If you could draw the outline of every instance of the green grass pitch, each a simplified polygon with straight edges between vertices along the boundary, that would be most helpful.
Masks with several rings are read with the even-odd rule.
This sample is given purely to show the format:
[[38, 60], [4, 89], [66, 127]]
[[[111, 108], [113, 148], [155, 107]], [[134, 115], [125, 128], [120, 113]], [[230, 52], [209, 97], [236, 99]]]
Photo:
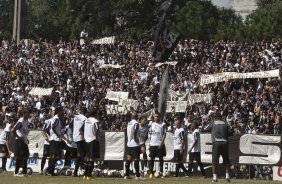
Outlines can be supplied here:
[[[138, 180], [132, 179], [126, 180], [119, 178], [98, 177], [91, 180], [84, 181], [81, 177], [59, 176], [52, 177], [50, 176], [39, 175], [36, 173], [28, 177], [14, 177], [11, 171], [7, 173], [0, 173], [0, 184], [80, 184], [93, 183], [98, 184], [96, 183], [107, 184], [130, 184], [135, 183], [146, 184], [150, 183], [159, 184], [186, 184], [190, 183], [193, 184], [202, 184], [211, 183], [211, 178], [204, 179], [196, 177], [190, 178], [179, 177], [179, 178], [170, 177], [164, 178], [159, 178], [142, 180]], [[230, 183], [251, 184], [281, 184], [282, 182], [274, 181], [251, 180], [240, 180], [232, 179]], [[228, 183], [222, 178], [218, 179], [218, 183]]]

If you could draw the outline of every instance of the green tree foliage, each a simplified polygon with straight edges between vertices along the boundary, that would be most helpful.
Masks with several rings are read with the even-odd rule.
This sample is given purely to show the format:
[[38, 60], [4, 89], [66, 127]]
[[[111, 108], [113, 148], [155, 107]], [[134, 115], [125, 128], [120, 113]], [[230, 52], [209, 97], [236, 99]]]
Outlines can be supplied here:
[[182, 36], [195, 39], [206, 40], [214, 39], [218, 40], [222, 39], [241, 40], [243, 37], [245, 28], [241, 17], [235, 14], [234, 10], [226, 9], [219, 9], [213, 5], [210, 1], [190, 0], [192, 1], [188, 1], [184, 7], [177, 7], [176, 10], [175, 20], [176, 20], [174, 25], [178, 31]]
[[152, 19], [153, 15], [153, 7], [151, 3], [155, 4], [153, 0], [119, 0], [115, 1], [95, 0], [37, 0], [32, 2], [30, 9], [30, 15], [32, 18], [30, 36], [35, 37], [42, 37], [50, 39], [59, 38], [69, 39], [78, 38], [80, 33], [84, 27], [91, 37], [100, 37], [104, 36], [117, 35], [124, 39], [134, 40], [143, 39], [154, 33], [152, 28], [155, 23]]
[[221, 9], [218, 11], [219, 15], [219, 19], [218, 19], [216, 28], [217, 30], [216, 34], [213, 36], [215, 40], [235, 40], [242, 41], [246, 39], [246, 35], [245, 26], [241, 17], [235, 14], [235, 11], [230, 9]]
[[282, 9], [282, 1], [280, 0], [257, 0], [258, 8], [251, 14], [247, 17], [246, 24], [248, 32], [248, 36], [251, 40], [255, 41], [264, 40], [270, 40], [273, 38], [281, 38], [282, 34], [282, 19], [281, 15]]
[[14, 5], [12, 0], [1, 0], [0, 3], [0, 39], [5, 38], [5, 39], [10, 38], [12, 37], [13, 21], [13, 9]]
[[[97, 38], [114, 35], [123, 40], [133, 41], [144, 40], [153, 40], [157, 23], [156, 11], [158, 2], [157, 0], [116, 0], [114, 1], [104, 0], [24, 0], [29, 2], [27, 8], [27, 17], [23, 27], [24, 30], [22, 36], [26, 38], [45, 38], [49, 40], [57, 41], [61, 39], [67, 40], [79, 38], [81, 30], [85, 28], [88, 33], [90, 38]], [[212, 4], [211, 1], [201, 0], [177, 0], [185, 3], [184, 5], [176, 6], [173, 17], [168, 26], [175, 32], [177, 32], [183, 37], [204, 40], [208, 40], [213, 39], [218, 40], [225, 39], [243, 41], [255, 41], [281, 37], [282, 33], [282, 16], [280, 16], [282, 9], [282, 0], [257, 0], [258, 9], [248, 16], [245, 22], [233, 10], [225, 9], [219, 9]], [[0, 37], [12, 38], [13, 14], [13, 0], [0, 0]]]
[[213, 4], [209, 1], [190, 0], [192, 1], [188, 1], [184, 7], [176, 7], [175, 12], [175, 21], [174, 26], [178, 32], [179, 33], [184, 37], [194, 38], [195, 39], [206, 40], [210, 39], [212, 35], [216, 34], [216, 27], [217, 21], [219, 17], [218, 11], [216, 7], [212, 5]]

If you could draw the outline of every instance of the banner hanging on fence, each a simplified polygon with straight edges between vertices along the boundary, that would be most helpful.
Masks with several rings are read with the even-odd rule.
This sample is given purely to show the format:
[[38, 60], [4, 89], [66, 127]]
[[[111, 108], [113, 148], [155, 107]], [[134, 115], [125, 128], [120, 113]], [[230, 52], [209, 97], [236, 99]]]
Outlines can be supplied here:
[[[267, 135], [245, 134], [241, 135], [237, 134], [229, 137], [229, 153], [231, 164], [240, 164], [271, 165], [276, 165], [281, 166], [282, 162], [282, 142], [281, 135]], [[123, 131], [109, 132], [111, 131], [101, 131], [100, 138], [100, 160], [124, 160], [126, 157], [125, 147], [126, 143], [125, 134]], [[28, 145], [30, 153], [30, 157], [34, 159], [43, 157], [43, 153], [44, 139], [40, 131], [30, 131], [28, 138], [30, 141]], [[201, 161], [204, 163], [212, 163], [212, 149], [211, 134], [209, 133], [205, 134], [203, 133], [200, 135], [201, 139]], [[165, 161], [173, 161], [173, 156], [174, 150], [173, 145], [174, 137], [172, 133], [168, 132], [165, 142], [167, 155], [164, 158]], [[189, 133], [186, 147], [190, 147], [192, 143], [192, 134]], [[184, 157], [188, 163], [189, 158], [187, 152], [185, 152]], [[146, 141], [147, 148], [149, 148], [149, 141]], [[11, 134], [11, 141], [14, 139]], [[147, 153], [149, 154], [149, 149], [147, 149]], [[12, 143], [11, 145], [16, 145]]]
[[244, 73], [230, 72], [226, 72], [214, 74], [210, 74], [206, 75], [206, 74], [201, 75], [200, 81], [200, 85], [210, 84], [211, 83], [222, 82], [226, 81], [230, 79], [239, 79], [258, 78], [268, 78], [279, 77], [279, 69], [277, 69], [275, 70], [266, 71], [256, 72]]

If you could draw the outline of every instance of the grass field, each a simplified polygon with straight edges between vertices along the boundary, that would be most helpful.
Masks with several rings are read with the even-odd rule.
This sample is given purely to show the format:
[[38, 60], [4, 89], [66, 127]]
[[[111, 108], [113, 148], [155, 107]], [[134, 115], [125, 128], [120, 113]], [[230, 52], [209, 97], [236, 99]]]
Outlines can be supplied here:
[[[113, 184], [123, 184], [136, 183], [145, 184], [149, 183], [160, 184], [172, 184], [187, 183], [200, 184], [211, 183], [211, 178], [204, 179], [198, 178], [189, 178], [189, 179], [182, 177], [176, 178], [170, 177], [162, 179], [161, 178], [141, 180], [137, 180], [137, 181], [133, 179], [127, 180], [125, 180], [121, 178], [104, 178], [100, 177], [90, 180], [86, 181], [84, 180], [80, 177], [75, 178], [66, 176], [58, 176], [56, 177], [46, 176], [35, 174], [29, 177], [14, 177], [12, 173], [10, 172], [8, 173], [1, 173], [0, 176], [0, 184], [71, 184], [90, 183]], [[234, 179], [230, 181], [232, 182], [230, 183], [250, 184], [268, 184], [266, 183], [273, 184], [279, 184], [282, 182], [274, 181], [251, 180], [238, 180]], [[220, 178], [218, 182], [219, 183], [227, 183], [225, 180]]]

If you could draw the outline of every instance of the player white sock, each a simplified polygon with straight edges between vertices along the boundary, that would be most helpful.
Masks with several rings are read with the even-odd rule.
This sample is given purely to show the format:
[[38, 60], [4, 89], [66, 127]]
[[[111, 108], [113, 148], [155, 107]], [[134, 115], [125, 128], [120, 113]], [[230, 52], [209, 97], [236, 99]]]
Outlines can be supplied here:
[[226, 173], [226, 179], [229, 179], [230, 178], [229, 173]]
[[213, 180], [217, 180], [217, 174], [213, 174]]

